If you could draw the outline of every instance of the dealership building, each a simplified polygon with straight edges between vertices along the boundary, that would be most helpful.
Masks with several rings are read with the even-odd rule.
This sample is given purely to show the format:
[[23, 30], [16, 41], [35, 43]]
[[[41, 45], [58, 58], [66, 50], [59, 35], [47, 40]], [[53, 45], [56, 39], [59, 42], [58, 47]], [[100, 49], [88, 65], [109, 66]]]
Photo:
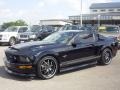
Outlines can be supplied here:
[[56, 27], [60, 27], [64, 25], [72, 23], [70, 20], [66, 19], [49, 19], [45, 20], [40, 20], [40, 23], [38, 24], [43, 25], [48, 25]]
[[[114, 2], [114, 3], [112, 2], [110, 3], [95, 3], [90, 6], [90, 13], [88, 14], [83, 14], [82, 16], [83, 24], [86, 24], [84, 25], [89, 24], [94, 25], [101, 24], [99, 25], [105, 24], [109, 24], [120, 25], [120, 2]], [[73, 23], [77, 24], [80, 24], [80, 15], [77, 15], [73, 16], [69, 16], [69, 21], [70, 19]]]

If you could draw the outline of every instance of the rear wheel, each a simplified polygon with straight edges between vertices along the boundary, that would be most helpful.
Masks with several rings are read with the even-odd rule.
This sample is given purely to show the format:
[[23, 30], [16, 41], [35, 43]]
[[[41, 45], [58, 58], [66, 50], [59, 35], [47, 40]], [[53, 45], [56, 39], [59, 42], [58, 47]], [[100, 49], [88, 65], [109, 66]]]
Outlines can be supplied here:
[[13, 36], [11, 39], [10, 37], [9, 43], [11, 46], [16, 44], [16, 40]]
[[54, 57], [50, 56], [45, 56], [47, 57], [43, 57], [38, 63], [37, 69], [37, 73], [38, 77], [40, 77], [42, 79], [49, 79], [53, 77], [54, 77], [57, 72], [58, 68], [58, 64], [56, 59]]
[[112, 52], [109, 48], [105, 48], [107, 49], [104, 49], [101, 55], [101, 59], [99, 61], [100, 64], [105, 65], [109, 65], [111, 63], [112, 59]]

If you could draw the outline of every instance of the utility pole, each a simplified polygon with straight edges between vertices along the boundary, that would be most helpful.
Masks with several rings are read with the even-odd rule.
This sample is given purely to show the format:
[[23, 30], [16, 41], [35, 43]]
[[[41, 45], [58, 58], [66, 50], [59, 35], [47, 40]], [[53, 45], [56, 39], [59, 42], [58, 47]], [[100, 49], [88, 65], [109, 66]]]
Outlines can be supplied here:
[[80, 11], [81, 9], [80, 20], [80, 24], [82, 28], [82, 22], [83, 24], [82, 19], [82, 0], [81, 1], [81, 7]]
[[100, 21], [101, 15], [99, 13], [98, 18], [98, 29], [100, 26]]

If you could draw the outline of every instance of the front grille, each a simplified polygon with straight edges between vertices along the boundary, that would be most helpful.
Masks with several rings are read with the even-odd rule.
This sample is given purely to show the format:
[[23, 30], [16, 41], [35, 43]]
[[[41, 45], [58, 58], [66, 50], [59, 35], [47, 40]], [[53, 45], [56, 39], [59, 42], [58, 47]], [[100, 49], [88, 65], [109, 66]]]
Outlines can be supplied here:
[[0, 35], [1, 38], [3, 36], [1, 35]]
[[2, 40], [2, 35], [0, 35], [0, 40]]
[[20, 38], [28, 38], [28, 35], [20, 35]]
[[11, 63], [18, 63], [20, 58], [19, 57], [18, 55], [14, 55], [7, 53], [6, 54], [7, 60]]

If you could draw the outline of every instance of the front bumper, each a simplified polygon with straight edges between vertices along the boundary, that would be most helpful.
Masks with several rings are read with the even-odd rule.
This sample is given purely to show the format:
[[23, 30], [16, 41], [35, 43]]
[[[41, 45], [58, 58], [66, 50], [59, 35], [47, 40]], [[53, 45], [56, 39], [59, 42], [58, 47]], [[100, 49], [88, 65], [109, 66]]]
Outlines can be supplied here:
[[120, 41], [118, 44], [118, 49], [120, 49]]
[[35, 74], [36, 72], [34, 67], [33, 67], [30, 69], [22, 69], [18, 68], [18, 66], [22, 66], [25, 65], [23, 66], [27, 65], [31, 65], [29, 64], [21, 64], [11, 63], [4, 58], [5, 68], [5, 69], [7, 72], [7, 73], [19, 76], [32, 77], [37, 75]]
[[11, 70], [10, 70], [6, 67], [5, 66], [5, 71], [10, 74], [18, 76], [29, 77], [33, 77], [37, 75], [34, 74], [23, 74], [14, 72]]
[[[0, 43], [9, 43], [10, 39], [11, 38], [0, 38]], [[16, 43], [18, 43], [19, 42], [18, 38], [14, 38], [16, 39]]]
[[0, 39], [1, 44], [2, 43], [6, 43], [10, 41], [7, 39]]

